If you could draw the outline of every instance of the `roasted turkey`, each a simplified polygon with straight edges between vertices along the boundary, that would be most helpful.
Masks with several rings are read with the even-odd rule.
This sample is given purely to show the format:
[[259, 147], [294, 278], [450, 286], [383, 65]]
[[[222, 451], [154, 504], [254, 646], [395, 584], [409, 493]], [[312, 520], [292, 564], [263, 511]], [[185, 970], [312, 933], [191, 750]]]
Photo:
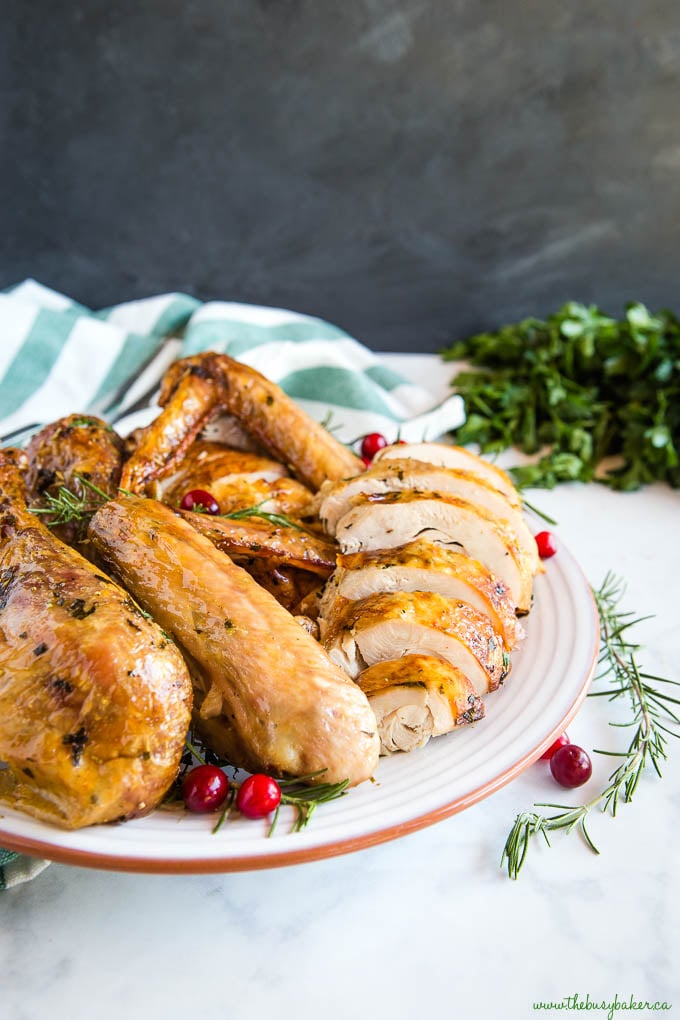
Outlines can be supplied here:
[[509, 672], [510, 662], [502, 638], [494, 629], [488, 617], [466, 603], [430, 592], [394, 592], [374, 594], [360, 600], [337, 606], [337, 612], [325, 630], [323, 641], [332, 660], [342, 666], [354, 679], [367, 667], [379, 662], [417, 653], [439, 657], [457, 667], [468, 678], [477, 694], [482, 695], [497, 688]]
[[311, 533], [301, 528], [274, 523], [269, 520], [253, 517], [242, 520], [235, 520], [188, 511], [180, 511], [181, 515], [197, 530], [206, 537], [219, 549], [234, 558], [261, 559], [266, 565], [293, 567], [326, 578], [335, 570], [337, 549], [333, 542], [322, 535]]
[[[534, 575], [542, 568], [516, 490], [506, 473], [462, 448], [433, 443], [399, 444], [380, 450], [368, 472], [360, 460], [259, 372], [225, 355], [208, 352], [174, 362], [162, 380], [159, 417], [125, 444], [100, 420], [73, 415], [42, 430], [29, 446], [29, 482], [36, 508], [63, 485], [83, 496], [83, 478], [109, 499], [93, 516], [83, 549], [96, 556], [134, 598], [65, 547], [26, 509], [16, 454], [0, 454], [0, 522], [3, 526], [0, 583], [0, 711], [0, 756], [10, 764], [1, 783], [12, 804], [68, 827], [143, 813], [158, 803], [176, 772], [193, 694], [195, 727], [208, 746], [241, 768], [287, 776], [315, 775], [315, 782], [361, 782], [373, 775], [379, 752], [408, 751], [484, 715], [483, 695], [497, 688], [509, 671], [509, 653], [524, 634], [515, 614], [530, 610]], [[216, 499], [221, 515], [245, 511], [245, 520], [179, 510], [183, 495], [205, 489]], [[60, 526], [64, 539], [82, 541], [84, 528]], [[270, 520], [250, 515], [257, 512], [280, 515]]]
[[323, 485], [320, 494], [319, 516], [327, 532], [333, 536], [336, 532], [338, 521], [351, 509], [354, 498], [408, 490], [433, 493], [457, 497], [486, 510], [502, 523], [513, 535], [515, 542], [533, 573], [541, 569], [535, 541], [520, 511], [505, 492], [491, 484], [479, 468], [475, 470], [436, 466], [406, 456], [402, 458], [389, 458], [379, 461], [357, 477]]
[[173, 506], [179, 506], [185, 493], [196, 490], [208, 491], [218, 503], [221, 515], [246, 508], [257, 506], [265, 511], [302, 518], [312, 513], [313, 493], [300, 482], [288, 476], [288, 471], [282, 463], [250, 452], [231, 449], [219, 443], [199, 439], [192, 444], [173, 475], [160, 479], [149, 486], [149, 494]]
[[523, 635], [507, 586], [477, 560], [444, 546], [421, 538], [402, 546], [370, 552], [339, 555], [336, 568], [324, 589], [319, 608], [322, 621], [333, 619], [337, 600], [355, 601], [380, 592], [419, 591], [433, 592], [465, 602], [488, 616], [495, 630], [502, 634], [507, 650], [513, 650]]
[[[44, 508], [48, 506], [47, 497], [57, 497], [63, 486], [77, 498], [97, 500], [96, 490], [110, 496], [117, 494], [123, 464], [124, 442], [106, 422], [94, 416], [73, 414], [47, 425], [32, 438], [26, 449], [27, 462], [26, 481], [29, 501], [32, 507]], [[84, 530], [77, 521], [55, 523], [53, 517], [45, 515], [44, 520], [51, 523], [53, 533], [69, 544], [80, 544], [84, 536]]]
[[277, 386], [254, 369], [223, 354], [207, 352], [175, 362], [164, 377], [159, 400], [164, 411], [138, 437], [136, 448], [123, 469], [122, 487], [133, 492], [146, 493], [150, 484], [175, 470], [193, 442], [212, 419], [222, 413], [232, 415], [257, 443], [289, 468], [297, 479], [315, 492], [326, 478], [335, 480], [358, 472], [363, 466], [361, 460], [335, 438], [320, 424], [314, 421]]
[[352, 508], [338, 520], [335, 537], [343, 552], [348, 553], [372, 551], [403, 546], [421, 537], [466, 554], [479, 561], [506, 584], [518, 612], [526, 612], [530, 609], [533, 584], [533, 569], [519, 547], [514, 532], [501, 520], [484, 508], [457, 497], [441, 493], [405, 490], [365, 496], [354, 496]]
[[358, 783], [371, 776], [377, 763], [379, 744], [374, 717], [365, 695], [330, 659], [319, 643], [263, 588], [187, 522], [162, 503], [134, 496], [123, 496], [102, 506], [91, 522], [89, 532], [96, 549], [121, 582], [176, 640], [190, 665], [195, 687], [195, 722], [209, 746], [243, 769], [298, 776], [324, 771], [317, 781]]
[[493, 487], [503, 492], [511, 504], [521, 510], [521, 499], [509, 475], [502, 469], [481, 457], [462, 447], [443, 443], [425, 442], [408, 444], [394, 444], [383, 448], [375, 454], [374, 465], [388, 460], [408, 458], [434, 466], [473, 472], [480, 475]]
[[480, 720], [485, 714], [484, 704], [463, 672], [443, 659], [421, 654], [408, 654], [399, 658], [381, 661], [365, 669], [357, 678], [357, 682], [368, 698], [375, 715], [381, 743], [381, 754], [390, 754], [399, 751], [411, 751], [426, 744], [430, 738], [448, 733], [456, 728]]
[[158, 804], [176, 777], [190, 720], [192, 693], [189, 673], [175, 645], [116, 583], [52, 534], [37, 516], [28, 512], [20, 467], [25, 465], [24, 455], [6, 449], [0, 452], [0, 758], [9, 766], [0, 772], [0, 798], [9, 805], [68, 829], [145, 814]]

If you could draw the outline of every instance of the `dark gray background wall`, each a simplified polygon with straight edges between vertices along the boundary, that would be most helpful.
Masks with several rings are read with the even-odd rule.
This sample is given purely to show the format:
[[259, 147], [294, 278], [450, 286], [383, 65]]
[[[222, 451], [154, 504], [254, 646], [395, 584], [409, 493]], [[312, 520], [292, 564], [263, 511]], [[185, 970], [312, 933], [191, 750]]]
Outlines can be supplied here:
[[596, 0], [345, 0], [160, 0], [68, 2], [1, 0], [0, 41], [0, 287], [30, 275], [94, 307], [169, 290], [290, 307], [331, 319], [376, 349], [435, 350], [455, 336], [550, 310], [568, 298], [597, 302], [614, 312], [631, 298], [680, 308], [680, 8], [675, 0]]

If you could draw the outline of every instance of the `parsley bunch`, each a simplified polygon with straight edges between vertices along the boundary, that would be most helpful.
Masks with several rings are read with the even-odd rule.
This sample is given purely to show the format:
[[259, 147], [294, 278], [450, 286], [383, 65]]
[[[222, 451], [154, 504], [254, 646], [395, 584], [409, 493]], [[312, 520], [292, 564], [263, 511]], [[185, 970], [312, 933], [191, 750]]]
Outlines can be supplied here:
[[[459, 372], [451, 384], [465, 401], [467, 420], [455, 434], [458, 444], [478, 444], [482, 452], [497, 452], [514, 445], [527, 454], [542, 454], [536, 462], [511, 470], [518, 485], [552, 488], [561, 481], [598, 479], [618, 490], [633, 490], [658, 480], [680, 488], [680, 320], [668, 311], [653, 315], [639, 302], [627, 306], [624, 319], [618, 320], [605, 315], [596, 307], [570, 302], [544, 321], [533, 318], [461, 341], [441, 353], [444, 360], [465, 361], [476, 368]], [[604, 470], [603, 459], [615, 457], [614, 467]]]

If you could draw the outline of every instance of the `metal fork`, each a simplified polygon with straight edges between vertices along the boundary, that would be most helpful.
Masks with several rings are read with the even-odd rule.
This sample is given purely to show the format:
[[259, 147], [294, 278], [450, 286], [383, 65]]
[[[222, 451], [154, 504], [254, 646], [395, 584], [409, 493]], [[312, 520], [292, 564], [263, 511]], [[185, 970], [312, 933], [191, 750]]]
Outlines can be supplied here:
[[[134, 374], [123, 380], [107, 398], [98, 404], [93, 404], [86, 413], [105, 418], [108, 413], [117, 407], [117, 414], [109, 420], [109, 424], [114, 425], [130, 414], [149, 405], [153, 396], [159, 389], [159, 377], [175, 359], [183, 341], [178, 336], [167, 336], [162, 338], [157, 348], [136, 370]], [[0, 444], [17, 441], [21, 438], [28, 438], [44, 426], [45, 422], [26, 425], [0, 436]], [[151, 375], [152, 380], [132, 402], [123, 406], [125, 395], [133, 388], [135, 383], [143, 383], [144, 375]]]

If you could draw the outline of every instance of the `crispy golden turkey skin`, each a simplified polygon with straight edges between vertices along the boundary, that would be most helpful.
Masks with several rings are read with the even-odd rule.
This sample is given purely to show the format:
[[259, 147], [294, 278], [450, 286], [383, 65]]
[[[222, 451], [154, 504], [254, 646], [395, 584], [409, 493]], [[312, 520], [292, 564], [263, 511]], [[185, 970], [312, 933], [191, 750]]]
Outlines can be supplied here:
[[[46, 425], [31, 440], [26, 449], [28, 465], [25, 477], [29, 504], [33, 507], [47, 507], [47, 497], [57, 497], [63, 485], [80, 498], [92, 494], [87, 488], [88, 483], [111, 496], [117, 492], [123, 461], [124, 442], [106, 422], [94, 416], [73, 414]], [[81, 545], [84, 529], [81, 523], [72, 521], [51, 526], [51, 532], [68, 544], [77, 546], [86, 556], [87, 550]]]
[[370, 777], [378, 762], [379, 743], [374, 715], [363, 692], [331, 661], [323, 648], [246, 572], [165, 505], [143, 497], [123, 496], [104, 505], [93, 518], [88, 531], [93, 544], [124, 585], [177, 641], [190, 664], [195, 685], [196, 723], [209, 745], [229, 758], [234, 765], [253, 770], [300, 776], [325, 769], [317, 781], [358, 783]]
[[121, 485], [126, 491], [149, 492], [150, 483], [176, 471], [196, 437], [218, 415], [226, 412], [234, 417], [252, 439], [289, 468], [294, 476], [305, 485], [316, 491], [325, 479], [336, 480], [363, 470], [363, 462], [321, 425], [315, 421], [274, 383], [249, 366], [223, 354], [203, 352], [174, 362], [164, 375], [159, 401], [163, 409], [160, 415], [139, 434], [136, 447], [123, 469]]
[[0, 758], [10, 766], [0, 773], [0, 796], [5, 803], [68, 829], [145, 814], [158, 804], [176, 776], [190, 719], [192, 694], [189, 672], [176, 647], [138, 608], [128, 594], [74, 550], [61, 543], [26, 507], [24, 485], [18, 468], [22, 456], [0, 450]]

